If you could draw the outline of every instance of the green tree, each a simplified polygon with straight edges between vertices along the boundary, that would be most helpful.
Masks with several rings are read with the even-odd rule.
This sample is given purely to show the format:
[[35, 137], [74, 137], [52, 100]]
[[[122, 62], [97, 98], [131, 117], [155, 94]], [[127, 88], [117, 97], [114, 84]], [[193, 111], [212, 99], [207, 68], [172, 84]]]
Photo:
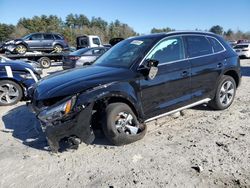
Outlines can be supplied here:
[[209, 31], [219, 35], [223, 35], [223, 27], [222, 27], [218, 25], [214, 25], [216, 26], [212, 26]]
[[13, 31], [14, 31], [15, 27], [14, 25], [11, 25], [0, 23], [0, 42], [3, 41], [4, 41], [11, 38], [10, 36]]
[[168, 32], [175, 31], [175, 30], [168, 27], [164, 28], [160, 28], [162, 29], [155, 28], [152, 28], [151, 31], [151, 33], [157, 33]]

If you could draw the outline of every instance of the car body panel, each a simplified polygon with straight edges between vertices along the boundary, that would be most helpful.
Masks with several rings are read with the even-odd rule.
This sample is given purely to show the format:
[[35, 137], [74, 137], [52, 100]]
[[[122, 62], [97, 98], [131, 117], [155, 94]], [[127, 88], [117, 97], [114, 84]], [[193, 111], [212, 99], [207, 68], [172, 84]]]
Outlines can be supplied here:
[[[134, 111], [138, 118], [139, 122], [144, 122], [167, 112], [175, 110], [194, 103], [201, 104], [196, 101], [209, 101], [214, 97], [215, 89], [220, 78], [229, 71], [233, 72], [239, 80], [241, 76], [239, 60], [237, 55], [227, 43], [221, 38], [211, 33], [195, 32], [173, 32], [169, 33], [156, 34], [131, 38], [123, 41], [119, 43], [111, 49], [118, 47], [127, 41], [136, 45], [142, 44], [140, 40], [150, 38], [154, 38], [154, 42], [150, 48], [145, 51], [143, 55], [129, 67], [125, 68], [111, 66], [100, 66], [97, 62], [92, 65], [81, 68], [74, 69], [54, 74], [43, 79], [35, 85], [30, 91], [32, 98], [32, 107], [37, 114], [49, 107], [48, 101], [52, 102], [56, 100], [60, 102], [63, 99], [70, 97], [76, 97], [76, 101], [75, 108], [72, 113], [79, 108], [87, 114], [90, 114], [95, 103], [100, 101], [104, 103], [113, 98], [127, 103]], [[198, 35], [214, 37], [223, 45], [225, 49], [219, 53], [212, 52], [212, 54], [196, 57], [189, 57], [186, 41], [184, 39], [185, 53], [185, 58], [180, 60], [161, 64], [158, 65], [158, 71], [155, 77], [151, 79], [148, 76], [148, 71], [145, 59], [148, 55], [157, 44], [169, 37], [176, 36], [184, 37], [188, 35]], [[92, 135], [90, 123], [83, 125], [76, 123], [75, 127], [84, 126], [88, 133], [83, 140], [91, 140]], [[58, 134], [51, 134], [51, 140], [55, 137], [59, 139]], [[75, 121], [77, 117], [70, 120]], [[84, 122], [91, 122], [89, 119]], [[106, 54], [99, 59], [104, 58]]]

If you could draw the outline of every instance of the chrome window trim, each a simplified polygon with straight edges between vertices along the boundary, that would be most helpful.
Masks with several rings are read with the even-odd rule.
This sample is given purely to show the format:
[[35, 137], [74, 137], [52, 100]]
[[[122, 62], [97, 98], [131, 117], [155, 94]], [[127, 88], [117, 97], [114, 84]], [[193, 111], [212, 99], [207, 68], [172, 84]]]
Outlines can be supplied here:
[[[206, 38], [209, 37], [214, 39], [218, 41], [219, 43], [223, 48], [223, 50], [215, 53], [213, 51], [213, 53], [200, 56], [193, 57], [191, 58], [187, 57], [183, 59], [174, 61], [172, 61], [164, 63], [158, 65], [158, 67], [164, 65], [175, 63], [187, 60], [197, 59], [198, 58], [210, 56], [220, 54], [218, 53], [222, 53], [226, 51], [226, 49], [222, 43], [216, 38], [212, 36], [204, 34], [205, 35], [199, 34], [179, 34], [177, 35], [173, 35], [165, 37], [156, 43], [151, 49], [144, 57], [139, 64], [137, 70], [139, 70], [142, 68], [139, 68], [143, 63], [148, 55], [155, 49], [155, 47], [163, 41], [169, 38], [175, 37], [190, 36], [201, 36]], [[185, 54], [185, 56], [187, 55], [189, 54]], [[209, 40], [208, 42], [210, 43]], [[184, 51], [185, 53], [185, 48]]]

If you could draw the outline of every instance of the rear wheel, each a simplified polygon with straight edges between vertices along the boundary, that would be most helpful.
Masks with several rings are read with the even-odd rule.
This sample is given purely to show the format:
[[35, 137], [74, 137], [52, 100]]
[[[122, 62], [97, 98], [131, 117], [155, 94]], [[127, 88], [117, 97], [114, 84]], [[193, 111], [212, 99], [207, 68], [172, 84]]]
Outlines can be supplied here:
[[63, 50], [62, 46], [60, 45], [55, 45], [53, 49], [53, 51], [57, 53], [61, 53]]
[[27, 51], [27, 47], [22, 44], [18, 44], [15, 49], [15, 51], [19, 54], [25, 54]]
[[40, 63], [41, 67], [46, 69], [50, 67], [51, 65], [51, 60], [47, 57], [43, 57], [39, 59], [38, 62]]
[[234, 79], [230, 76], [224, 75], [221, 79], [217, 88], [217, 89], [215, 97], [209, 104], [211, 107], [217, 110], [223, 110], [229, 107], [232, 103], [234, 99], [236, 92], [236, 84]]
[[0, 81], [0, 106], [6, 106], [15, 104], [21, 100], [23, 96], [23, 92], [21, 87], [16, 83], [12, 81], [8, 80], [4, 80]]
[[105, 117], [103, 129], [105, 136], [115, 145], [123, 145], [131, 143], [141, 139], [145, 136], [146, 132], [146, 125], [138, 122], [137, 118], [129, 106], [123, 103], [113, 103], [108, 105], [105, 111]]

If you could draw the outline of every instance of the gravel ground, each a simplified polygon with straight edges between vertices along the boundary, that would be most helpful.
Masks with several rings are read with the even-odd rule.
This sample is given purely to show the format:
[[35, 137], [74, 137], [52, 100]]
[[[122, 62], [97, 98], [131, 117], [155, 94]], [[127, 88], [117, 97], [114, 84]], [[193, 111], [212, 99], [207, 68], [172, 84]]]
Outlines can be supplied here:
[[[30, 113], [23, 102], [11, 107], [0, 107], [0, 187], [54, 187], [141, 187], [250, 187], [250, 67], [250, 60], [242, 60], [243, 79], [232, 107], [224, 111], [213, 111], [203, 106], [185, 110], [179, 118], [169, 117], [162, 118], [148, 124], [148, 132], [144, 139], [129, 145], [119, 147], [111, 146], [101, 133], [92, 145], [81, 144], [78, 150], [70, 150], [57, 154], [52, 154], [48, 152], [45, 138], [34, 115]], [[61, 69], [60, 66], [55, 66], [45, 72], [50, 74]]]

